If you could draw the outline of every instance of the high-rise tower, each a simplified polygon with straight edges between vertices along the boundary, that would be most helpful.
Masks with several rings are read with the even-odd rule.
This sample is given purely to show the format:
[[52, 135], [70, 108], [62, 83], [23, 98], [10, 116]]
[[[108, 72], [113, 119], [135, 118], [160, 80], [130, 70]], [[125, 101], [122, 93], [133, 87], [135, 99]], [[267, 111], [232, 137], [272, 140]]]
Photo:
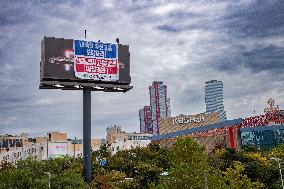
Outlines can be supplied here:
[[152, 134], [154, 135], [159, 134], [159, 124], [158, 122], [160, 117], [163, 117], [170, 116], [170, 100], [167, 96], [167, 86], [162, 84], [164, 83], [160, 81], [155, 81], [151, 84], [153, 85], [149, 87], [150, 99], [151, 114], [152, 120]]
[[140, 127], [140, 133], [152, 133], [152, 129], [151, 125], [152, 121], [151, 114], [151, 110], [150, 106], [143, 106], [145, 107], [139, 110]]
[[205, 82], [205, 98], [206, 108], [206, 112], [218, 112], [220, 116], [220, 121], [224, 121], [227, 119], [226, 116], [226, 111], [224, 110], [223, 97], [223, 82], [221, 81], [216, 80], [213, 80]]

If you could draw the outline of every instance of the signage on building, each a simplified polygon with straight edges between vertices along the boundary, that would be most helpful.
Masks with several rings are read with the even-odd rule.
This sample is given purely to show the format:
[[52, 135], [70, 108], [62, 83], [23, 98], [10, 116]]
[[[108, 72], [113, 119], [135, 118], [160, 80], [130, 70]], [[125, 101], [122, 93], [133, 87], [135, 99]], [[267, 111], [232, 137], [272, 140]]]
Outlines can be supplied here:
[[178, 116], [173, 118], [173, 124], [183, 124], [194, 123], [198, 123], [205, 122], [205, 120], [204, 116], [200, 115], [201, 116]]
[[63, 157], [67, 155], [68, 154], [67, 147], [67, 143], [61, 142], [49, 142], [48, 145], [48, 159], [51, 159], [59, 157]]

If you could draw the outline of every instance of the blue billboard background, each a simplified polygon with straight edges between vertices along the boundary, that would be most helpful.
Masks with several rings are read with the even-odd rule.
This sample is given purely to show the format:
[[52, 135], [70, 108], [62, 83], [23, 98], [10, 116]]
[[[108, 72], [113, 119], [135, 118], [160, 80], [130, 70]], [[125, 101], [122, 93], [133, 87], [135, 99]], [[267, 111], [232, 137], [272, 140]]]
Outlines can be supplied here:
[[117, 45], [115, 44], [108, 43], [96, 42], [80, 40], [74, 40], [74, 52], [75, 56], [81, 55], [82, 56], [90, 57], [105, 58], [113, 58], [111, 59], [117, 58]]

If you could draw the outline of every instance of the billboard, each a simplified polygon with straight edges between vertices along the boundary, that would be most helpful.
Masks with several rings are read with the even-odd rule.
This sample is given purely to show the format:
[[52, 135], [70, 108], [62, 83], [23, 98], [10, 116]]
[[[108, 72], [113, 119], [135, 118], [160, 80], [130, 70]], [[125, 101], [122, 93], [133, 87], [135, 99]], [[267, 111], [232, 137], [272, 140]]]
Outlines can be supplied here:
[[74, 65], [75, 77], [82, 79], [86, 79], [106, 81], [119, 81], [119, 71], [117, 51], [117, 45], [115, 44], [97, 42], [93, 42], [81, 40], [74, 40]]
[[114, 89], [119, 87], [127, 91], [132, 88], [129, 84], [131, 83], [130, 70], [130, 54], [128, 45], [117, 44], [89, 41], [68, 39], [49, 37], [44, 37], [41, 46], [41, 61], [40, 88], [58, 88], [58, 85], [71, 89], [77, 87], [77, 89], [84, 88], [88, 88], [95, 89], [104, 88]]
[[67, 155], [68, 155], [67, 146], [67, 142], [48, 142], [48, 159], [50, 159], [59, 157], [63, 157]]

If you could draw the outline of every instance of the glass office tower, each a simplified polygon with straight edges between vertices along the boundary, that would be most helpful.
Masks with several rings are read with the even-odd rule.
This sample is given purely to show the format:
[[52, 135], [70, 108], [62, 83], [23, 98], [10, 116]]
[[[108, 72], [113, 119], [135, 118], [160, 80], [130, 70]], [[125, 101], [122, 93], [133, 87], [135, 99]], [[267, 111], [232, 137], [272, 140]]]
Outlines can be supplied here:
[[218, 112], [220, 116], [220, 120], [221, 122], [227, 120], [226, 115], [226, 111], [224, 110], [223, 97], [223, 82], [221, 81], [216, 80], [213, 80], [205, 82], [205, 98], [206, 108], [206, 112]]

